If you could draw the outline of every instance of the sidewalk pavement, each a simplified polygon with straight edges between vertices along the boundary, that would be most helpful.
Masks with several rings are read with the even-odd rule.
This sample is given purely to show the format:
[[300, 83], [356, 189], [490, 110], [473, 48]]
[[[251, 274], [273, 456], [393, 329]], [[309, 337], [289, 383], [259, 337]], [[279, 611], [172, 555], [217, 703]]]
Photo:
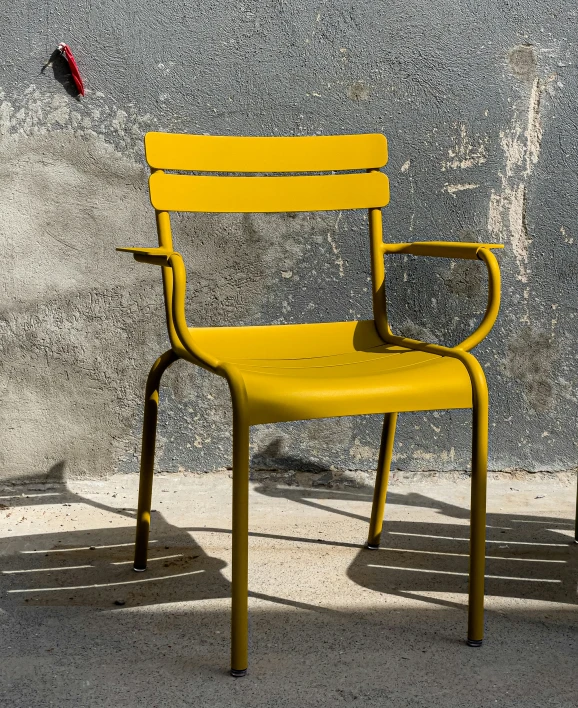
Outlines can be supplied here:
[[481, 649], [466, 647], [469, 481], [465, 476], [407, 476], [391, 481], [381, 550], [364, 550], [372, 492], [359, 475], [262, 474], [252, 483], [250, 505], [250, 663], [248, 676], [235, 680], [228, 675], [231, 535], [231, 473], [157, 475], [148, 571], [136, 575], [131, 563], [137, 486], [136, 476], [116, 475], [103, 482], [72, 481], [65, 485], [5, 486], [0, 496], [0, 703], [4, 708], [132, 706], [175, 708], [354, 706], [428, 707], [575, 708], [578, 694], [578, 545], [573, 544], [575, 481], [571, 475], [493, 474], [489, 481], [486, 639]]

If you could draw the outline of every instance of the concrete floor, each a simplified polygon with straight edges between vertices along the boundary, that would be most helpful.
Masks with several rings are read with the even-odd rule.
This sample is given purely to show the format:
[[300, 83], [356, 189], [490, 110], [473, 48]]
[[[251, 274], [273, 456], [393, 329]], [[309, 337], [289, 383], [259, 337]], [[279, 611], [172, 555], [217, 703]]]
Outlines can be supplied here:
[[137, 479], [120, 475], [103, 482], [70, 482], [68, 486], [9, 488], [0, 493], [0, 632], [0, 703], [3, 707], [70, 706], [160, 707], [201, 706], [425, 706], [574, 707], [578, 702], [578, 547], [572, 543], [575, 486], [571, 476], [492, 475], [489, 488], [486, 642], [480, 650], [465, 646], [469, 486], [468, 479], [406, 478], [392, 481], [381, 551], [363, 550], [372, 491], [361, 483], [312, 486], [307, 475], [288, 480], [274, 475], [253, 483], [251, 495], [251, 642], [249, 675], [235, 681], [228, 674], [230, 565], [230, 473], [209, 475], [169, 475], [156, 478], [149, 571], [136, 575], [131, 564]]

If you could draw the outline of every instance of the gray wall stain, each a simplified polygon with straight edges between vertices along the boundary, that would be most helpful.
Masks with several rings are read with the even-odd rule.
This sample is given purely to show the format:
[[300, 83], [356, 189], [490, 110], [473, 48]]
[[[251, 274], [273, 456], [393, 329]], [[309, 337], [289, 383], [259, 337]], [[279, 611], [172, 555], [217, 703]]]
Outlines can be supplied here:
[[528, 44], [522, 44], [511, 49], [508, 54], [508, 59], [511, 70], [519, 79], [532, 81], [535, 75], [537, 62], [536, 55], [533, 47]]
[[529, 327], [525, 327], [520, 331], [514, 334], [508, 343], [506, 369], [509, 375], [524, 384], [524, 394], [530, 406], [536, 411], [541, 412], [551, 408], [554, 398], [554, 387], [552, 373], [556, 363], [556, 346], [547, 333], [534, 331]]
[[[8, 52], [0, 71], [0, 253], [4, 269], [0, 287], [0, 385], [2, 393], [0, 479], [45, 475], [56, 469], [70, 476], [99, 476], [138, 469], [142, 393], [148, 368], [167, 345], [159, 272], [114, 252], [114, 246], [155, 244], [154, 214], [148, 203], [142, 136], [149, 130], [238, 135], [305, 135], [383, 131], [389, 139], [392, 200], [384, 212], [385, 238], [392, 241], [441, 239], [502, 242], [503, 304], [498, 325], [476, 352], [487, 374], [491, 396], [491, 468], [560, 469], [577, 465], [575, 359], [578, 272], [576, 260], [578, 193], [576, 189], [578, 84], [575, 4], [565, 0], [487, 6], [468, 1], [456, 6], [440, 0], [416, 5], [376, 2], [206, 2], [144, 6], [142, 2], [101, 0], [88, 6], [81, 17], [74, 2], [48, 2], [23, 12], [16, 4], [3, 8], [0, 36]], [[370, 317], [369, 260], [366, 216], [360, 213], [272, 215], [187, 215], [174, 219], [175, 240], [189, 267], [188, 315], [192, 325], [266, 324]], [[391, 317], [398, 332], [451, 344], [466, 338], [484, 311], [487, 278], [482, 264], [393, 256], [387, 260]], [[230, 464], [231, 413], [225, 382], [179, 361], [166, 375], [159, 432], [158, 465], [162, 470], [209, 470]], [[252, 433], [253, 465], [291, 469], [374, 469], [382, 422], [377, 416], [258, 426]], [[471, 416], [465, 410], [401, 415], [393, 464], [403, 470], [453, 470], [468, 467]], [[71, 44], [88, 89], [83, 101], [71, 96], [62, 65], [40, 72], [60, 40]]]

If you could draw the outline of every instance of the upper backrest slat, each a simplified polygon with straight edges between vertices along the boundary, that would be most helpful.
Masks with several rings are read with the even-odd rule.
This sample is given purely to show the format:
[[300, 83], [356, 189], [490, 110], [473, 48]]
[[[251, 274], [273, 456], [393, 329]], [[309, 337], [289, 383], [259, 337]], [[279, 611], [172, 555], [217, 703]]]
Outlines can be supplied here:
[[389, 183], [386, 175], [378, 171], [351, 174], [325, 175], [254, 177], [207, 176], [167, 174], [160, 170], [153, 173], [149, 180], [151, 203], [157, 211], [176, 211], [226, 213], [321, 211], [384, 207], [389, 202]]
[[340, 171], [345, 170], [374, 169], [384, 166], [388, 158], [386, 136], [375, 134], [300, 137], [244, 137], [195, 135], [149, 132], [145, 137], [145, 148], [148, 164], [154, 169], [189, 171], [263, 173]]

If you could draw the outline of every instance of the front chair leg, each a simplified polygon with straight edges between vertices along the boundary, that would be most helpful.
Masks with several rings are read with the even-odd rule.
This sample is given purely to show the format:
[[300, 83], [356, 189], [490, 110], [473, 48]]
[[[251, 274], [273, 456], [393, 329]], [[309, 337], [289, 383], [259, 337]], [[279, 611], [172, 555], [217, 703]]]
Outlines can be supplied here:
[[250, 429], [242, 414], [234, 411], [233, 418], [233, 505], [232, 544], [232, 616], [231, 639], [231, 674], [235, 677], [241, 677], [247, 673], [248, 661], [248, 539], [249, 469], [249, 449]]
[[483, 392], [474, 403], [473, 414], [472, 474], [471, 487], [470, 546], [468, 632], [467, 645], [477, 647], [482, 645], [484, 630], [484, 583], [485, 561], [486, 513], [487, 463], [488, 441], [488, 416], [487, 393]]
[[388, 484], [393, 449], [397, 418], [398, 413], [387, 413], [384, 418], [382, 434], [374, 492], [371, 516], [368, 538], [367, 548], [374, 550], [379, 548]]
[[143, 424], [137, 521], [135, 548], [134, 570], [140, 572], [146, 570], [153, 480], [157, 421], [159, 399], [159, 389], [162, 376], [168, 367], [180, 357], [172, 350], [168, 350], [155, 361], [149, 373], [146, 385]]

